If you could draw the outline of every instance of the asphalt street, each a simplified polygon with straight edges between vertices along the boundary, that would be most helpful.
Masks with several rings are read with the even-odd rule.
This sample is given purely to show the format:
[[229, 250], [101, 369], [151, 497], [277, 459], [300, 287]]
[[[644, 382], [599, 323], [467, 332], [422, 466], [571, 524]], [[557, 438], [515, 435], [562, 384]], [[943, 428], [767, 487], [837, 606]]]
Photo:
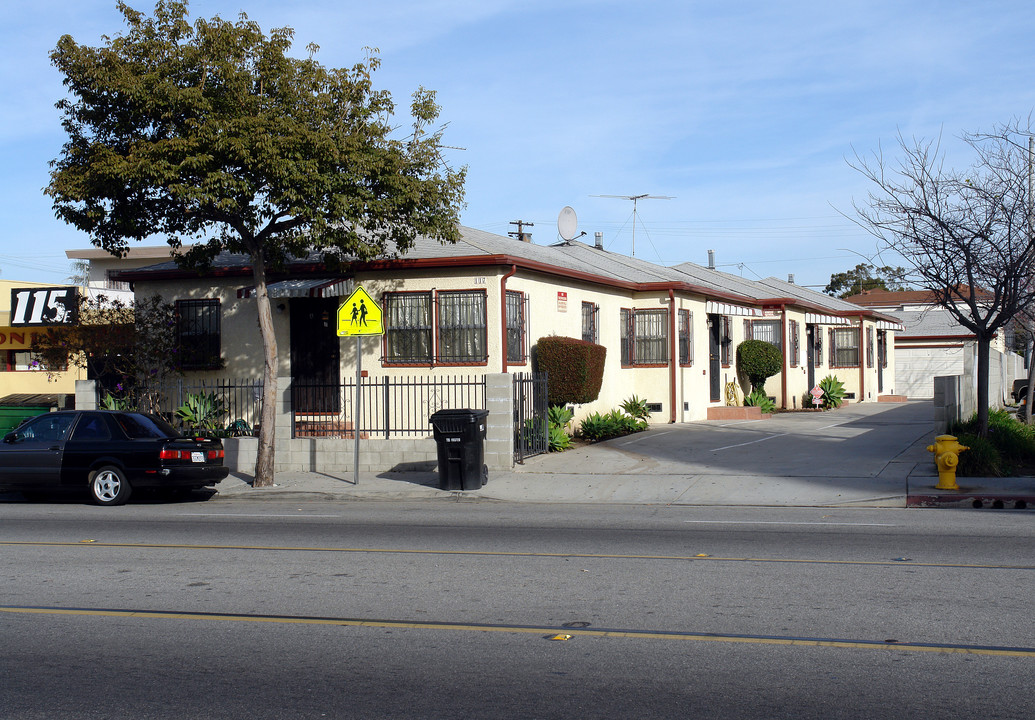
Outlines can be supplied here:
[[0, 545], [4, 581], [0, 596], [0, 708], [10, 718], [190, 717], [253, 718], [296, 717], [637, 717], [774, 718], [1031, 717], [1029, 704], [1035, 633], [1029, 619], [1035, 536], [1029, 512], [591, 505], [460, 502], [319, 502], [285, 496], [263, 503], [231, 499], [94, 508], [77, 503], [0, 503]]

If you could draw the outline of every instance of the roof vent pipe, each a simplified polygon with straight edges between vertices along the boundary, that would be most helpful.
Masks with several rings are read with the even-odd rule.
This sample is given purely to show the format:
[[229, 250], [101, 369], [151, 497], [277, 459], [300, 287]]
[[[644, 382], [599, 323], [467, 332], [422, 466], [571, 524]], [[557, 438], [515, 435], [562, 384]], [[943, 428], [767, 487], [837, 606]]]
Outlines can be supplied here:
[[788, 280], [787, 280], [789, 284], [795, 284], [794, 274], [789, 272], [788, 276]]
[[714, 252], [716, 251], [710, 249], [708, 252], [708, 269], [714, 270], [716, 268], [715, 263], [715, 257]]
[[604, 249], [603, 242], [603, 234], [601, 231], [597, 231], [594, 233], [595, 243], [595, 248], [602, 250]]

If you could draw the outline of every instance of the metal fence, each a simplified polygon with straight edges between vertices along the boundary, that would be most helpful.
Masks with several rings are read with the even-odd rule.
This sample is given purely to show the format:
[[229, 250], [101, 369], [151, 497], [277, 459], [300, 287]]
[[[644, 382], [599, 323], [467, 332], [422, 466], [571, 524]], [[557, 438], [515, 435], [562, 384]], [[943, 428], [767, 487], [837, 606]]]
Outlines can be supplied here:
[[[237, 436], [251, 436], [256, 434], [261, 414], [263, 383], [261, 379], [219, 378], [215, 379], [179, 379], [134, 392], [124, 392], [119, 387], [113, 392], [97, 383], [97, 399], [98, 407], [110, 406], [159, 414], [178, 427], [186, 424], [179, 419], [177, 412], [181, 407], [190, 406], [197, 412], [209, 414], [206, 420], [213, 428]], [[112, 406], [109, 396], [115, 400]]]
[[549, 452], [549, 427], [547, 387], [547, 374], [517, 373], [514, 376], [513, 393], [515, 444], [515, 461], [521, 463], [528, 457]]
[[361, 406], [357, 424], [355, 408], [355, 379], [339, 384], [310, 383], [303, 380], [292, 380], [291, 393], [294, 437], [324, 437], [353, 438], [358, 425], [359, 437], [425, 436], [431, 433], [430, 418], [437, 410], [462, 408], [485, 409], [485, 376], [387, 377], [367, 377], [360, 380]]

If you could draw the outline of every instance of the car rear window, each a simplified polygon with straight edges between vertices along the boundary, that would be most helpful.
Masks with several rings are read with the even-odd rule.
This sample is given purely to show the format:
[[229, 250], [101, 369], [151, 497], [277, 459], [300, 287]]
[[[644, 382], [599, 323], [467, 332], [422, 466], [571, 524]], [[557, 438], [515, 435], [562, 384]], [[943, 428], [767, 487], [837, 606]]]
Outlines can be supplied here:
[[116, 421], [128, 437], [132, 439], [157, 439], [176, 438], [180, 435], [171, 425], [157, 417], [136, 413], [123, 413], [114, 415]]

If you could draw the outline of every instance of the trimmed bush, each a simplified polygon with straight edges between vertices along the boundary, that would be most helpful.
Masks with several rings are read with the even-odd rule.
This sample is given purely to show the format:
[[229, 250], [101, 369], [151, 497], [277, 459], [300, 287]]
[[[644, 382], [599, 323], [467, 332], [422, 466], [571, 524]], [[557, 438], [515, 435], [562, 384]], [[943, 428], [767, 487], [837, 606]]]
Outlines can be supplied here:
[[547, 373], [547, 400], [549, 405], [584, 404], [598, 399], [603, 379], [606, 350], [603, 346], [573, 338], [556, 336], [539, 338], [535, 350], [535, 360], [538, 371]]
[[753, 391], [763, 388], [768, 378], [779, 373], [782, 367], [783, 360], [781, 352], [773, 345], [767, 342], [759, 340], [747, 340], [738, 345], [736, 354], [738, 371], [748, 378], [752, 386]]
[[959, 477], [1000, 477], [1006, 475], [1001, 456], [993, 443], [988, 440], [972, 434], [962, 434], [957, 436], [960, 444], [971, 448], [960, 453], [956, 473]]

